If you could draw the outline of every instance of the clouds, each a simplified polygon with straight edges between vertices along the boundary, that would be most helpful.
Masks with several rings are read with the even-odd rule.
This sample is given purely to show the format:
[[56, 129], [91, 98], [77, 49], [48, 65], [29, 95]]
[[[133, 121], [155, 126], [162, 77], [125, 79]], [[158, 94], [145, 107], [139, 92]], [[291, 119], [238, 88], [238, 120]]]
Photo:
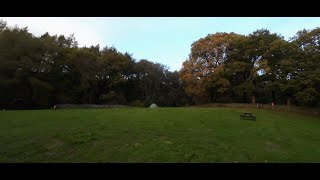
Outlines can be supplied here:
[[28, 27], [29, 31], [35, 35], [39, 36], [47, 32], [51, 35], [55, 35], [55, 34], [68, 36], [74, 34], [80, 46], [87, 46], [99, 44], [103, 44], [102, 37], [99, 37], [96, 26], [92, 26], [95, 22], [90, 20], [86, 18], [72, 18], [50, 17], [4, 17], [3, 20], [7, 21], [8, 25], [11, 26], [17, 25], [20, 27]]
[[273, 32], [280, 33], [287, 39], [293, 36], [297, 31], [305, 28], [310, 29], [317, 27], [320, 23], [320, 18], [287, 18], [283, 17], [279, 18], [257, 17], [226, 17], [228, 18], [218, 17], [213, 18], [207, 17], [194, 17], [196, 18], [182, 17], [178, 18], [162, 17], [144, 18], [138, 17], [132, 18], [116, 17], [112, 18], [108, 17], [47, 17], [43, 18], [39, 17], [34, 18], [24, 17], [14, 17], [10, 18], [3, 18], [11, 26], [17, 24], [21, 27], [29, 26], [29, 31], [38, 36], [48, 32], [52, 35], [57, 34], [62, 34], [68, 36], [73, 33], [80, 46], [88, 46], [100, 44], [100, 47], [109, 46], [113, 46], [122, 52], [129, 52], [137, 59], [146, 59], [169, 66], [171, 70], [179, 70], [190, 52], [190, 47], [193, 42], [209, 34], [220, 32], [233, 32], [246, 35], [258, 29], [266, 28]]

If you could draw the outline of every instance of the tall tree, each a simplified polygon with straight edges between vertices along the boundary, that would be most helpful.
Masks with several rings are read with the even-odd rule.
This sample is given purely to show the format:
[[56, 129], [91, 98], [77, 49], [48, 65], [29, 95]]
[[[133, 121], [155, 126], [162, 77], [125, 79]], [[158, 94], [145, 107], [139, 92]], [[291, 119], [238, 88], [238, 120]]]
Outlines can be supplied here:
[[217, 33], [215, 34], [210, 34], [204, 38], [202, 38], [192, 44], [191, 48], [191, 52], [188, 59], [184, 62], [181, 71], [181, 78], [186, 84], [186, 92], [195, 98], [200, 98], [200, 101], [207, 101], [212, 102], [216, 100], [218, 94], [222, 94], [227, 91], [230, 85], [230, 81], [226, 78], [225, 69], [225, 64], [230, 61], [230, 53], [233, 49], [232, 45], [232, 41], [242, 36], [234, 33]]
[[295, 37], [292, 38], [292, 43], [298, 48], [298, 52], [295, 58], [297, 59], [297, 64], [296, 62], [297, 67], [294, 72], [296, 76], [297, 82], [295, 88], [297, 91], [295, 97], [300, 105], [315, 105], [319, 102], [320, 80], [320, 70], [319, 72], [320, 66], [320, 29], [319, 27], [312, 30], [303, 30], [298, 32]]

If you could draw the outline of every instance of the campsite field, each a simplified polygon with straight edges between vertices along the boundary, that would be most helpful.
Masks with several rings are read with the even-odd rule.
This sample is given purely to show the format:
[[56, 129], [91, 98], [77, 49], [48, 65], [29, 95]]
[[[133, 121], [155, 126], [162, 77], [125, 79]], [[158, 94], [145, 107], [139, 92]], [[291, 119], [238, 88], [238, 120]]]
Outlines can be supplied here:
[[320, 118], [315, 116], [309, 116], [292, 113], [267, 110], [249, 109], [257, 117], [257, 121], [250, 121], [240, 120], [240, 114], [249, 110], [244, 108], [208, 108], [190, 107], [188, 108], [159, 108], [155, 109], [143, 108], [101, 109], [85, 109], [6, 111], [0, 111], [0, 162], [320, 162]]

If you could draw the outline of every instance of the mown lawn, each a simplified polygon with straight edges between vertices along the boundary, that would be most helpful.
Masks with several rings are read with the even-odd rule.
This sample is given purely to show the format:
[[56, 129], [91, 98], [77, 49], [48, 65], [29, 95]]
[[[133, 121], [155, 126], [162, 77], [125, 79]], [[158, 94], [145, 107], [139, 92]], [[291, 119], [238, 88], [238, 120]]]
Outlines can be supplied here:
[[224, 108], [160, 108], [156, 109], [142, 108], [128, 108], [126, 109], [92, 109], [58, 110], [6, 111], [0, 111], [0, 162], [320, 162], [320, 121], [319, 117], [294, 114], [269, 110], [250, 110], [257, 118], [257, 122], [240, 120], [239, 115], [248, 109]]

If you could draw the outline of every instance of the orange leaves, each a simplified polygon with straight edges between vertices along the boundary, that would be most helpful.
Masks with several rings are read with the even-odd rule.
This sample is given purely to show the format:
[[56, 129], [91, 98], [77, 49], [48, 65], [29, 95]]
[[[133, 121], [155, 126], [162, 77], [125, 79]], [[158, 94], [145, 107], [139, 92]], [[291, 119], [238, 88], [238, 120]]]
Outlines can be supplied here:
[[183, 63], [183, 66], [180, 72], [180, 78], [185, 82], [186, 86], [186, 92], [190, 95], [207, 96], [208, 90], [214, 88], [217, 92], [222, 93], [226, 91], [229, 88], [230, 84], [229, 80], [225, 77], [226, 75], [226, 68], [225, 63], [228, 61], [230, 49], [234, 40], [238, 40], [243, 36], [233, 33], [217, 33], [215, 34], [211, 34], [205, 37], [200, 39], [192, 44], [190, 58]]

